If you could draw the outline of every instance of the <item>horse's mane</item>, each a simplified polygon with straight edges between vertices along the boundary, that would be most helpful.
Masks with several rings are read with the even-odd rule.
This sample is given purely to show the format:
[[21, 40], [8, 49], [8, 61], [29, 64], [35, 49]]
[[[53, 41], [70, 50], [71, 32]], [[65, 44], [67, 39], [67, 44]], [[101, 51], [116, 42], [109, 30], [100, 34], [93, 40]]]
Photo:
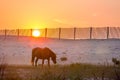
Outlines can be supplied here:
[[48, 53], [52, 56], [50, 57], [56, 57], [56, 55], [50, 48], [46, 47], [43, 48], [37, 47], [32, 50], [33, 55], [37, 55], [39, 53], [34, 54], [35, 51], [39, 51], [37, 52], [43, 51], [43, 53], [50, 52]]
[[56, 57], [56, 55], [50, 48], [46, 47], [44, 49], [49, 51], [49, 52], [53, 54], [50, 56], [55, 57]]

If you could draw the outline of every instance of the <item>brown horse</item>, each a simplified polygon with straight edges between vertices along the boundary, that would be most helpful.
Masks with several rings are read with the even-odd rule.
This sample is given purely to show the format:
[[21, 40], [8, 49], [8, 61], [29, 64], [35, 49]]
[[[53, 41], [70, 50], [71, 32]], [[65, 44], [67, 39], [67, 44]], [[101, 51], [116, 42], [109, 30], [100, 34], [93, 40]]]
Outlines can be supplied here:
[[38, 59], [42, 59], [42, 66], [43, 68], [44, 60], [47, 59], [48, 61], [48, 65], [50, 68], [50, 57], [55, 65], [56, 63], [56, 55], [53, 51], [46, 47], [44, 48], [35, 47], [37, 48], [33, 48], [32, 51], [32, 57], [31, 62], [34, 67], [34, 60], [36, 56], [35, 65], [36, 67], [37, 65], [37, 63]]

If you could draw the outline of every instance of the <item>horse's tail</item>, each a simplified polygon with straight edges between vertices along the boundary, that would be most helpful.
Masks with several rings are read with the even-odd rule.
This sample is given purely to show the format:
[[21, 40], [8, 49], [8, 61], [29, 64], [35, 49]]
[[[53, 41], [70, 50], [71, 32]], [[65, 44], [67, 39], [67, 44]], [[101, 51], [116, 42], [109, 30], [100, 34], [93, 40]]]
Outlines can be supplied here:
[[31, 61], [32, 65], [34, 65], [34, 61], [35, 57], [34, 52], [34, 48], [32, 51], [32, 56]]

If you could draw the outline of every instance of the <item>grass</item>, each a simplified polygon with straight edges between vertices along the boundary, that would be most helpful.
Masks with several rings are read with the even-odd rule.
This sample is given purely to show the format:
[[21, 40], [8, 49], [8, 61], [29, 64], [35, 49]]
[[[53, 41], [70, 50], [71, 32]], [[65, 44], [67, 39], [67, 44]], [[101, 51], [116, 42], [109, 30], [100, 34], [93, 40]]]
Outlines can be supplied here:
[[86, 64], [82, 64], [76, 63], [77, 64], [63, 65], [51, 65], [51, 68], [47, 68], [49, 67], [46, 65], [42, 68], [41, 66], [36, 67], [30, 66], [13, 66], [9, 65], [5, 70], [5, 75], [4, 80], [103, 80], [107, 79], [108, 80], [119, 80], [120, 76], [120, 67], [111, 66], [99, 65]]

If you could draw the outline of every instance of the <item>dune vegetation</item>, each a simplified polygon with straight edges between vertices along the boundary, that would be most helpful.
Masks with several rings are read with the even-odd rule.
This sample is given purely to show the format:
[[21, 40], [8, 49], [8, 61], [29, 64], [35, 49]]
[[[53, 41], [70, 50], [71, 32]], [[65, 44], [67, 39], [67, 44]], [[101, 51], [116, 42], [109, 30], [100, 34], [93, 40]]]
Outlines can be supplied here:
[[1, 73], [3, 69], [4, 74], [2, 75], [0, 75], [1, 80], [120, 80], [120, 66], [114, 66], [106, 64], [104, 65], [99, 65], [101, 64], [97, 65], [87, 64], [81, 63], [83, 64], [77, 63], [73, 64], [65, 65], [51, 65], [50, 69], [46, 64], [42, 69], [41, 65], [37, 66], [39, 67], [35, 67], [28, 65], [30, 66], [26, 65], [5, 65], [1, 67], [0, 65], [0, 73]]

